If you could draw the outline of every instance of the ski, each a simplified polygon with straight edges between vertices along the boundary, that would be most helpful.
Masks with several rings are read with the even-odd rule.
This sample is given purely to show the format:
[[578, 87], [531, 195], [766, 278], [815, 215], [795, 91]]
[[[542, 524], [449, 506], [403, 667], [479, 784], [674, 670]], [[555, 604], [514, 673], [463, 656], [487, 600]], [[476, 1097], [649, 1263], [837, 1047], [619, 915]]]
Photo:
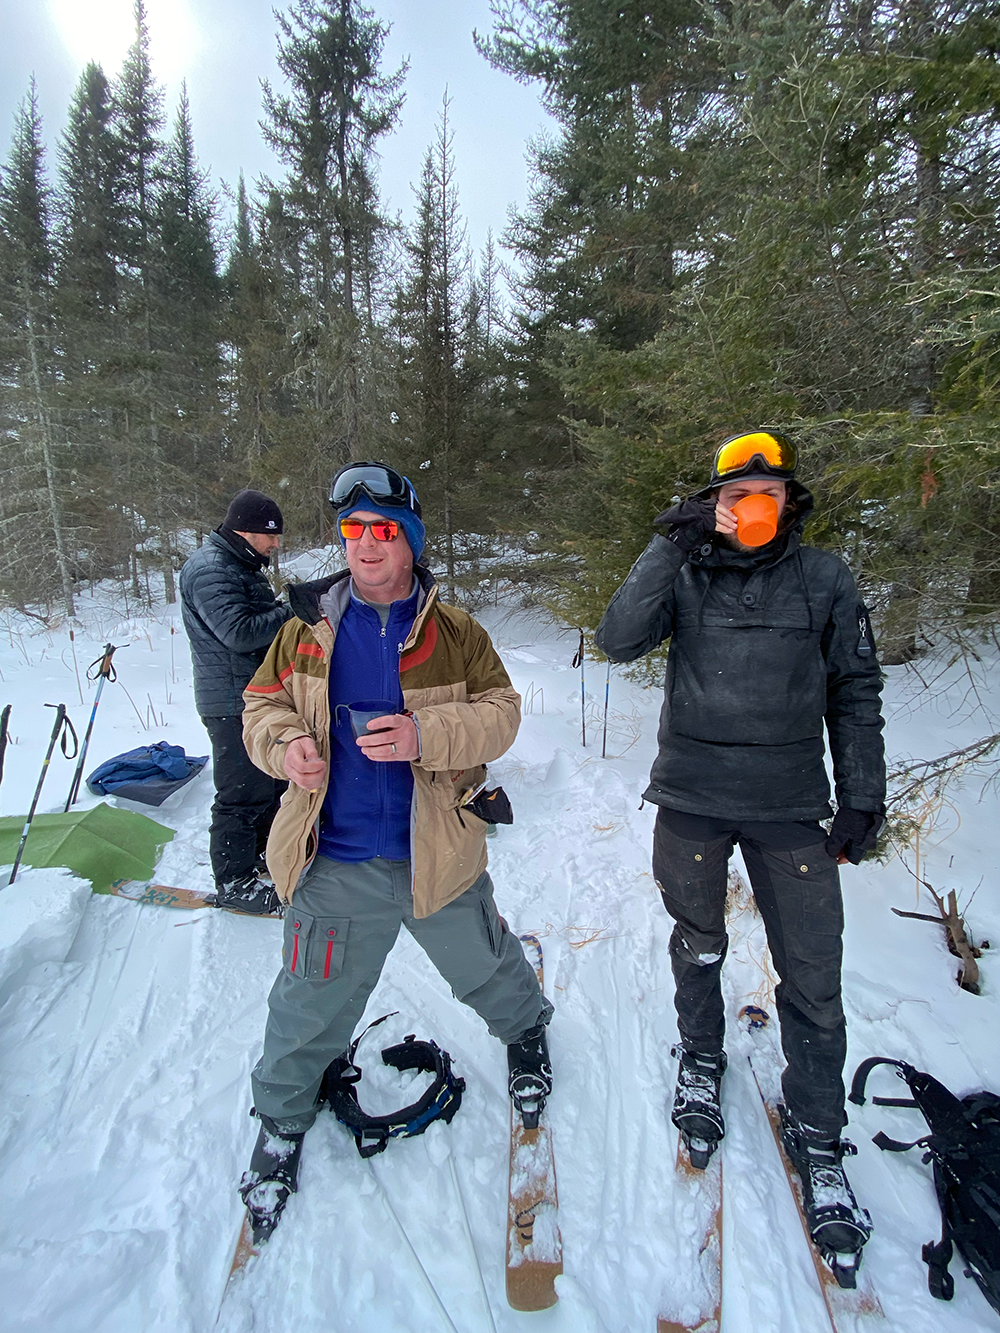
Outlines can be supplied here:
[[188, 910], [194, 910], [214, 906], [213, 896], [195, 891], [148, 882], [131, 880], [120, 880], [112, 883], [106, 892], [112, 895], [123, 897], [139, 905], [153, 905]]
[[722, 1277], [722, 1231], [723, 1203], [721, 1154], [717, 1151], [703, 1171], [693, 1167], [682, 1137], [678, 1135], [675, 1171], [675, 1190], [682, 1200], [685, 1219], [690, 1221], [696, 1255], [696, 1265], [692, 1274], [685, 1273], [684, 1295], [673, 1296], [662, 1304], [657, 1320], [657, 1333], [719, 1333], [721, 1325]]
[[[768, 1085], [766, 1077], [757, 1068], [752, 1050], [748, 1055], [749, 1064], [766, 1114], [812, 1258], [833, 1333], [852, 1333], [862, 1327], [870, 1327], [874, 1321], [884, 1320], [884, 1312], [866, 1269], [858, 1273], [856, 1287], [843, 1287], [811, 1238], [804, 1209], [801, 1184], [798, 1174], [787, 1155], [782, 1141], [778, 1097]], [[753, 1006], [745, 1006], [739, 1017], [754, 1037], [769, 1023], [769, 1014]]]
[[[506, 1270], [506, 1292], [509, 1305], [518, 1311], [537, 1311], [556, 1305], [555, 1278], [563, 1272], [562, 1245], [558, 1222], [558, 1199], [551, 1131], [544, 1123], [533, 1129], [526, 1129], [512, 1101], [509, 1179]], [[522, 945], [544, 991], [544, 974], [541, 942], [535, 934], [520, 935]]]

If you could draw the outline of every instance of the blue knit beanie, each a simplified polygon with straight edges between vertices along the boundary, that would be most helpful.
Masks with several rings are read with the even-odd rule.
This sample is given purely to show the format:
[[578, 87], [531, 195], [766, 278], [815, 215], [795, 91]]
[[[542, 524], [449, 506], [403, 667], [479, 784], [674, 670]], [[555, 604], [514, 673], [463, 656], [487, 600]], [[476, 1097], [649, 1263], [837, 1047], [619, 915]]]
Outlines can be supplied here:
[[379, 514], [388, 519], [396, 521], [405, 534], [413, 555], [414, 562], [418, 561], [426, 542], [426, 534], [425, 527], [420, 517], [410, 507], [386, 505], [380, 508], [376, 502], [363, 496], [360, 502], [338, 511], [338, 522], [337, 531], [342, 545], [346, 550], [346, 542], [339, 530], [339, 520], [359, 511]]

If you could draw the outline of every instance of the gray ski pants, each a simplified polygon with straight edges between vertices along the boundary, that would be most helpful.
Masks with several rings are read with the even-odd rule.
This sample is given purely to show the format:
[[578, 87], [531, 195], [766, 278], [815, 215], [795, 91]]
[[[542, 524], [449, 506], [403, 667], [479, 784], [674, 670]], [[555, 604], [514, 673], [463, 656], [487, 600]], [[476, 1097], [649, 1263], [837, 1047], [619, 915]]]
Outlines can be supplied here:
[[496, 912], [491, 879], [486, 872], [464, 893], [428, 918], [414, 918], [409, 861], [373, 860], [346, 864], [318, 855], [284, 917], [283, 965], [271, 989], [263, 1052], [251, 1076], [254, 1107], [287, 1132], [303, 1132], [315, 1119], [320, 1085], [327, 1066], [346, 1051], [402, 923], [415, 938], [450, 985], [457, 998], [473, 1008], [502, 1043], [510, 1043], [531, 1027], [548, 1022], [554, 1009], [544, 997], [519, 942]]

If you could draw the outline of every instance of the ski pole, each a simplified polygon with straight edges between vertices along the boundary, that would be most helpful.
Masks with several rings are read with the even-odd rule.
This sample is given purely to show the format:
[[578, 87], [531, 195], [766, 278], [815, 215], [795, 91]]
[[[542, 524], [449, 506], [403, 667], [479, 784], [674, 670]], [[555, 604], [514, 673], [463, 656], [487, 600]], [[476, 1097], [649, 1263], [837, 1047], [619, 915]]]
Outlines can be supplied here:
[[460, 1206], [467, 1241], [476, 1266], [481, 1298], [487, 1317], [491, 1333], [497, 1333], [496, 1327], [486, 1288], [481, 1265], [472, 1232], [467, 1209], [461, 1188], [455, 1164], [454, 1155], [449, 1149], [448, 1158], [453, 1184]]
[[67, 812], [78, 798], [84, 766], [98, 707], [105, 682], [109, 680], [113, 682], [116, 678], [116, 671], [112, 664], [112, 659], [117, 647], [109, 643], [105, 645], [103, 654], [88, 667], [87, 674], [88, 681], [98, 680], [97, 691], [79, 758], [63, 812]]
[[606, 750], [607, 730], [609, 699], [611, 661], [608, 658], [604, 707], [602, 750], [602, 759], [606, 757]]
[[9, 735], [9, 720], [12, 709], [12, 704], [6, 704], [0, 714], [0, 781], [2, 781], [4, 760], [5, 752], [7, 747]]
[[[67, 715], [66, 706], [61, 703], [57, 705], [48, 704], [44, 706], [56, 709], [56, 718], [43, 764], [32, 802], [26, 820], [17, 854], [8, 882], [8, 887], [13, 883], [21, 862], [31, 823], [33, 819], [55, 745], [61, 734], [61, 747], [63, 755], [69, 759], [75, 758], [79, 749], [79, 741], [72, 723]], [[71, 735], [74, 747], [73, 754], [68, 753], [67, 744], [67, 735]]]
[[369, 1159], [367, 1163], [369, 1171], [401, 1238], [420, 1272], [426, 1287], [452, 1333], [459, 1333], [417, 1253], [382, 1183]]
[[581, 713], [582, 745], [584, 749], [586, 745], [585, 693], [584, 675], [585, 649], [584, 632], [581, 627], [579, 634], [579, 646], [572, 663], [573, 668], [579, 667], [581, 684]]

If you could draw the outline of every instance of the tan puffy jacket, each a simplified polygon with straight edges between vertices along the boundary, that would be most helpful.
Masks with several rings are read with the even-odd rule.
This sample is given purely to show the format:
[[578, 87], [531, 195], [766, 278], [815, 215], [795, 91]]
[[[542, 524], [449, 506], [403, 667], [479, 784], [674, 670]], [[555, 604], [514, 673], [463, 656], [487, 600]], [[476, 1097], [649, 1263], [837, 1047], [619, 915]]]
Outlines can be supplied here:
[[[457, 810], [462, 796], [485, 780], [485, 764], [501, 756], [513, 744], [520, 721], [520, 700], [486, 631], [464, 611], [440, 604], [433, 577], [417, 567], [423, 600], [400, 657], [400, 677], [405, 707], [413, 713], [420, 731], [421, 757], [411, 763], [414, 785], [411, 819], [411, 871], [415, 916], [427, 917], [457, 897], [481, 875], [486, 866], [486, 824], [474, 815]], [[243, 732], [246, 748], [255, 765], [276, 778], [284, 779], [284, 746], [298, 737], [310, 736], [327, 765], [330, 758], [329, 670], [336, 629], [351, 594], [347, 572], [311, 585], [294, 600], [301, 615], [283, 626], [244, 694]], [[326, 791], [326, 781], [313, 793], [290, 783], [272, 826], [267, 846], [267, 863], [281, 899], [289, 903], [303, 871], [317, 851], [319, 817]], [[319, 613], [319, 597], [334, 611], [328, 618]]]

